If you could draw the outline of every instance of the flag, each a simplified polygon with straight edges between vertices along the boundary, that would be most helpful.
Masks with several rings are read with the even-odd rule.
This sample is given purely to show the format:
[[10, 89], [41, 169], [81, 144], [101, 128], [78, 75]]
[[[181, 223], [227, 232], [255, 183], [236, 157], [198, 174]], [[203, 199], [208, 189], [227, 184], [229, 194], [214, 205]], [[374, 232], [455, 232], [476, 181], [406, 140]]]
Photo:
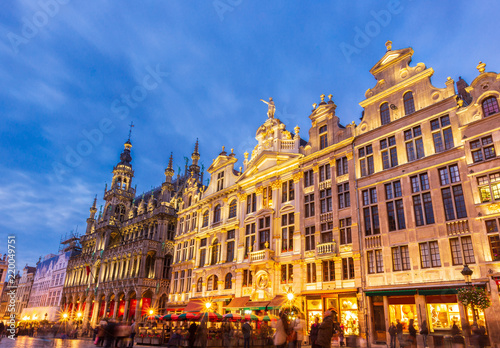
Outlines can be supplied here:
[[87, 276], [91, 273], [91, 270], [88, 264], [86, 264], [86, 268]]

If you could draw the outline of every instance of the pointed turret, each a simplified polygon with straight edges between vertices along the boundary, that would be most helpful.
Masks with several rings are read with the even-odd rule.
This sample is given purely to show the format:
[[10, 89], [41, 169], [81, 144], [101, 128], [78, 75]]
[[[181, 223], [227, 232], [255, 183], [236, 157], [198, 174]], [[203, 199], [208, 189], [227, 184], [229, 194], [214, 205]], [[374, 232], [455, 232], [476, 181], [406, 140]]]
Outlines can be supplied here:
[[191, 157], [192, 161], [192, 165], [189, 167], [191, 175], [197, 179], [199, 178], [200, 168], [198, 165], [198, 162], [200, 158], [199, 149], [199, 143], [197, 138], [194, 151]]
[[92, 207], [90, 209], [90, 215], [88, 219], [87, 218], [87, 223], [86, 234], [88, 234], [92, 233], [92, 231], [95, 221], [95, 215], [97, 211], [96, 205], [97, 199], [97, 194], [94, 199]]
[[166, 183], [170, 183], [172, 182], [172, 178], [175, 172], [174, 173], [173, 166], [173, 154], [172, 151], [169, 160], [168, 166], [165, 170], [165, 181]]

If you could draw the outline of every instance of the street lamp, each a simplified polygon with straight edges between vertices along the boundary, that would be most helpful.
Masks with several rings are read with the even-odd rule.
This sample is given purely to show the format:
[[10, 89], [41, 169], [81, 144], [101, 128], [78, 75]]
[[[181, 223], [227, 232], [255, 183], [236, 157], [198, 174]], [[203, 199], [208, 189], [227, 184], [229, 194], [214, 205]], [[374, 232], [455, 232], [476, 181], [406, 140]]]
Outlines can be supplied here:
[[212, 303], [211, 305], [211, 302], [206, 302], [205, 305], [207, 311], [209, 311], [211, 307]]
[[289, 301], [293, 301], [294, 297], [294, 294], [292, 292], [288, 292], [290, 293], [287, 293], [287, 298]]
[[473, 272], [466, 263], [465, 265], [464, 263], [464, 267], [461, 273], [464, 277], [466, 285], [467, 286], [472, 286], [472, 281], [471, 279]]

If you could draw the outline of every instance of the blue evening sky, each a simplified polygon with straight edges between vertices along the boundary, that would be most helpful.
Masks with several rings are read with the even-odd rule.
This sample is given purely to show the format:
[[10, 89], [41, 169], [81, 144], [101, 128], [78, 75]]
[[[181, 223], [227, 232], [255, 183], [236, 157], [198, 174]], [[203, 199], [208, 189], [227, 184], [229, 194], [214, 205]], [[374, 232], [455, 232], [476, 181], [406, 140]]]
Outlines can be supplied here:
[[200, 142], [201, 161], [207, 169], [224, 144], [227, 150], [233, 147], [238, 159], [255, 146], [255, 130], [266, 118], [267, 107], [259, 100], [274, 97], [277, 115], [290, 129], [299, 124], [302, 137], [308, 139], [311, 105], [319, 102], [321, 94], [332, 94], [342, 123], [359, 122], [365, 90], [374, 86], [375, 81], [369, 70], [385, 52], [385, 41], [393, 40], [393, 50], [410, 46], [415, 50], [413, 65], [421, 61], [435, 69], [433, 84], [442, 88], [448, 75], [457, 80], [460, 75], [470, 83], [477, 74], [476, 66], [480, 60], [486, 62], [488, 71], [500, 71], [498, 36], [500, 4], [492, 1], [260, 1], [238, 0], [176, 1], [135, 1], [5, 0], [0, 5], [0, 78], [4, 87], [0, 91], [1, 136], [0, 187], [0, 253], [6, 252], [7, 235], [17, 235], [18, 268], [35, 263], [40, 255], [56, 253], [61, 236], [75, 229], [84, 233], [88, 210], [96, 193], [101, 205], [105, 182], [110, 183], [112, 167], [118, 162], [132, 120], [135, 125], [132, 133], [134, 178], [139, 193], [162, 184], [170, 151], [174, 153], [175, 166], [183, 166], [183, 156], [190, 156], [197, 137]]

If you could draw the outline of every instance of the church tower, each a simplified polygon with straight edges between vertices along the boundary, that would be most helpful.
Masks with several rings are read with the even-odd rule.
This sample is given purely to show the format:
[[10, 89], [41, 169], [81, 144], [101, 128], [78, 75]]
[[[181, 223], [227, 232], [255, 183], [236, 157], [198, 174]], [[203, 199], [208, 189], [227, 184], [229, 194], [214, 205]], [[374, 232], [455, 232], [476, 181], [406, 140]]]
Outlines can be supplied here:
[[88, 219], [87, 220], [87, 225], [86, 234], [88, 234], [92, 233], [95, 221], [95, 215], [97, 211], [96, 204], [97, 199], [97, 195], [96, 195], [92, 206], [90, 209], [90, 215]]
[[199, 149], [199, 147], [198, 138], [195, 145], [194, 153], [193, 151], [191, 158], [192, 160], [192, 165], [189, 167], [192, 178], [193, 176], [195, 179], [199, 179], [200, 171], [200, 167], [198, 166], [198, 162], [200, 158]]
[[172, 177], [173, 177], [175, 173], [173, 167], [173, 154], [171, 153], [169, 160], [168, 166], [165, 170], [165, 181], [162, 185], [162, 200], [167, 202], [171, 200], [172, 192], [174, 189], [172, 182]]
[[120, 162], [112, 169], [113, 176], [111, 186], [109, 190], [105, 190], [104, 199], [106, 202], [105, 206], [104, 217], [107, 219], [114, 215], [117, 220], [122, 221], [125, 219], [125, 215], [128, 210], [135, 195], [135, 189], [131, 187], [132, 181], [134, 174], [131, 163], [132, 159], [131, 154], [132, 145], [129, 138], [124, 145], [124, 149], [120, 156]]

